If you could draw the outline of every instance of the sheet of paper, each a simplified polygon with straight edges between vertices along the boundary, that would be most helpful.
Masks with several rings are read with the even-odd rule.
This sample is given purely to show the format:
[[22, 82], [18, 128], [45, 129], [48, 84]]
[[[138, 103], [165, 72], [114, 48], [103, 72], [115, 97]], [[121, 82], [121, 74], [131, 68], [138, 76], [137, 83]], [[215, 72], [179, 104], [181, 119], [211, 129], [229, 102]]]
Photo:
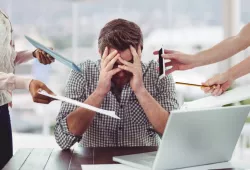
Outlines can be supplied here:
[[182, 109], [194, 109], [205, 108], [216, 107], [220, 107], [224, 105], [233, 103], [237, 102], [250, 98], [250, 86], [248, 85], [249, 86], [244, 86], [238, 87], [229, 91], [228, 91], [223, 94], [219, 96], [211, 96], [199, 99], [194, 101], [188, 102], [184, 102], [184, 103], [181, 108]]
[[83, 170], [138, 170], [138, 169], [124, 165], [120, 164], [97, 164], [93, 165], [81, 165], [82, 169]]
[[[202, 170], [215, 169], [232, 168], [241, 168], [246, 170], [250, 170], [250, 163], [248, 163], [241, 161], [231, 161], [229, 162], [219, 163], [207, 165], [201, 166], [199, 166], [187, 168], [178, 169], [181, 170]], [[82, 169], [83, 170], [140, 170], [138, 169], [121, 164], [97, 164], [95, 165], [81, 165]]]
[[79, 102], [80, 101], [72, 100], [72, 99], [61, 96], [56, 95], [56, 96], [48, 94], [46, 91], [42, 90], [43, 91], [37, 92], [39, 93], [46, 96], [62, 101], [73, 104], [77, 106], [85, 108], [99, 113], [112, 117], [117, 119], [121, 119], [116, 115], [115, 116], [115, 112], [113, 111], [104, 110], [99, 108], [94, 107], [90, 105]]
[[231, 162], [227, 162], [212, 164], [208, 165], [200, 166], [193, 167], [180, 169], [181, 170], [204, 170], [213, 169], [234, 168], [238, 168], [246, 170], [250, 170], [250, 163], [249, 163], [242, 161], [229, 161]]

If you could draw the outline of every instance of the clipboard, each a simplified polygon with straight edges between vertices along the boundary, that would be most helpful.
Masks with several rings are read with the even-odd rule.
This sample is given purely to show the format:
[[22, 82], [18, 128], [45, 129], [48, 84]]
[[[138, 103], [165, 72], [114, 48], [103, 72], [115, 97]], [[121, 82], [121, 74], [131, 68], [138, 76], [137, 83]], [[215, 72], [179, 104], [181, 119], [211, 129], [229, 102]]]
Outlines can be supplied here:
[[38, 42], [27, 36], [24, 37], [35, 47], [44, 51], [51, 56], [63, 64], [78, 72], [82, 72], [82, 71], [76, 64], [69, 60], [65, 58], [59, 54], [52, 50], [46, 47]]

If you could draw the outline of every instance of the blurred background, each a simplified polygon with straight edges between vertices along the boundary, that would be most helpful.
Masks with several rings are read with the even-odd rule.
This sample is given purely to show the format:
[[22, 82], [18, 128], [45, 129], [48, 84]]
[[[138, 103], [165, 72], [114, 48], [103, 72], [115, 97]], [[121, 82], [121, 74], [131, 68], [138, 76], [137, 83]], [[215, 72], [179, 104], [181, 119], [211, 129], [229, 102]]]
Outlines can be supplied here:
[[[16, 50], [35, 50], [24, 37], [25, 34], [49, 47], [53, 47], [55, 51], [70, 59], [76, 63], [82, 62], [88, 59], [95, 60], [99, 59], [97, 44], [97, 40], [100, 29], [109, 21], [116, 18], [124, 18], [135, 22], [141, 27], [144, 37], [144, 48], [142, 60], [146, 62], [157, 59], [151, 54], [155, 50], [160, 49], [162, 45], [167, 49], [172, 49], [188, 53], [195, 53], [208, 48], [228, 37], [237, 34], [242, 26], [250, 21], [250, 0], [158, 0], [154, 1], [136, 0], [35, 0], [0, 0], [0, 8], [8, 14], [13, 25]], [[33, 103], [31, 98], [28, 92], [24, 90], [15, 90], [13, 100], [13, 108], [11, 109], [12, 125], [14, 133], [14, 148], [27, 147], [52, 147], [57, 146], [54, 140], [53, 133], [53, 129], [60, 106], [60, 102], [56, 101], [48, 105], [41, 105]], [[47, 66], [41, 65], [38, 61], [34, 60], [16, 67], [16, 74], [33, 78], [38, 79], [44, 82], [57, 94], [64, 95], [64, 90], [69, 71], [69, 69], [57, 61], [51, 65]], [[175, 72], [173, 76], [175, 80], [190, 83], [200, 83], [214, 75], [226, 70], [250, 55], [249, 49], [246, 50], [225, 61], [183, 72]], [[250, 154], [250, 128], [248, 123], [246, 123], [236, 149], [235, 156], [240, 159], [246, 159]], [[177, 86], [177, 92], [180, 103], [197, 99], [206, 96], [199, 88], [193, 87]], [[250, 75], [242, 78], [236, 81], [233, 88], [239, 86], [250, 84]], [[235, 104], [249, 104], [250, 102], [247, 100]]]

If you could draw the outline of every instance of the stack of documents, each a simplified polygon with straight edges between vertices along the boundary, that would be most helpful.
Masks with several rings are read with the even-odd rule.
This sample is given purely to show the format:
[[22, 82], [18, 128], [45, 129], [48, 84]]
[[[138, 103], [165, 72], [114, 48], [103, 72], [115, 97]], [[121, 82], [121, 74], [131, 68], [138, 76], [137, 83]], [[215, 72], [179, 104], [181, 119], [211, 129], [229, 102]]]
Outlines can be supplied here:
[[181, 108], [182, 109], [194, 109], [205, 108], [220, 107], [227, 104], [235, 103], [240, 101], [245, 100], [250, 98], [250, 85], [246, 86], [244, 86], [238, 87], [229, 91], [228, 91], [223, 94], [219, 96], [211, 96], [199, 99], [194, 101], [188, 102], [184, 102], [184, 103]]

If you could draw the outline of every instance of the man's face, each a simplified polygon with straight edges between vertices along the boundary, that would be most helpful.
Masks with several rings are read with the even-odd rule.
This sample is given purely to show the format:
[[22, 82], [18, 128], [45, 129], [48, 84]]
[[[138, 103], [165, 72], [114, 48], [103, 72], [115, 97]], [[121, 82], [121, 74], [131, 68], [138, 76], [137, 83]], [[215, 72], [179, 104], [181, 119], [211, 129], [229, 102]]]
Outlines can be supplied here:
[[[122, 70], [116, 74], [112, 77], [112, 82], [116, 84], [117, 86], [121, 87], [129, 82], [132, 77], [132, 74], [129, 72]], [[133, 57], [131, 53], [130, 49], [126, 49], [125, 51], [119, 52], [120, 56], [122, 59], [127, 61], [133, 63]], [[117, 59], [116, 63], [115, 63], [113, 68], [117, 68], [119, 64], [120, 65], [124, 65], [118, 60]], [[116, 49], [110, 48], [109, 51], [110, 54], [112, 52]]]

